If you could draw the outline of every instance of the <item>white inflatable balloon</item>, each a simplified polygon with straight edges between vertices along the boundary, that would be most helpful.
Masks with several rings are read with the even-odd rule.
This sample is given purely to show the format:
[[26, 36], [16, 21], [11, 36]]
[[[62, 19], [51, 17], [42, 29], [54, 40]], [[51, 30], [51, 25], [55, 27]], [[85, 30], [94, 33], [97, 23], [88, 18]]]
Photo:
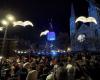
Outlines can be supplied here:
[[76, 23], [80, 21], [81, 22], [86, 23], [87, 22], [87, 18], [83, 16], [81, 16], [77, 18], [75, 22]]
[[24, 26], [24, 27], [29, 25], [30, 26], [34, 27], [32, 26], [34, 26], [31, 21], [23, 21], [25, 22], [21, 21], [17, 21], [13, 23], [13, 25], [14, 27], [18, 25], [20, 26]]
[[32, 22], [30, 21], [25, 21], [23, 24], [23, 26], [28, 26], [28, 25], [33, 27], [34, 26]]
[[46, 30], [40, 33], [40, 37], [44, 35], [47, 35], [49, 32], [49, 30]]
[[89, 17], [87, 18], [83, 16], [81, 16], [77, 18], [75, 22], [76, 23], [80, 21], [81, 22], [85, 23], [89, 22], [93, 22], [93, 23], [97, 24], [97, 22], [95, 18], [93, 17]]
[[13, 22], [13, 25], [14, 27], [20, 25], [18, 26], [23, 26], [23, 21], [15, 21], [17, 22]]

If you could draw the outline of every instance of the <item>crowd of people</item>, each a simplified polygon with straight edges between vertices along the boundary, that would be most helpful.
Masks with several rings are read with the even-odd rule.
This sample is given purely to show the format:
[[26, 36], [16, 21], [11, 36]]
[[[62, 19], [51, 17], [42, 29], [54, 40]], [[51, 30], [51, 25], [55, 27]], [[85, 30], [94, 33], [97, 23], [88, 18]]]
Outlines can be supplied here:
[[79, 53], [77, 54], [72, 55], [74, 54], [72, 54], [62, 55], [58, 57], [54, 56], [33, 56], [29, 58], [24, 56], [19, 56], [6, 58], [2, 58], [0, 61], [0, 80], [100, 80], [99, 74], [100, 72], [100, 55], [93, 55], [86, 53]]

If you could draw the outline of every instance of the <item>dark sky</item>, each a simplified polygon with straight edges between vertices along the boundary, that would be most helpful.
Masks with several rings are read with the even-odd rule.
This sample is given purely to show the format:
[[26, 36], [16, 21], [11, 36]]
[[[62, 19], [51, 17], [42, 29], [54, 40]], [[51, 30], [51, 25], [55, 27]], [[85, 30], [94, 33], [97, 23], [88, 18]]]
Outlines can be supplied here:
[[[16, 16], [16, 20], [29, 20], [33, 22], [35, 26], [31, 29], [32, 28], [24, 29], [27, 31], [26, 34], [23, 34], [23, 30], [21, 31], [24, 36], [28, 36], [30, 35], [30, 39], [33, 38], [31, 39], [37, 38], [38, 40], [39, 36], [39, 33], [44, 30], [46, 29], [50, 29], [49, 22], [51, 18], [52, 18], [52, 19], [54, 30], [56, 33], [63, 32], [69, 33], [69, 25], [70, 9], [71, 3], [73, 3], [74, 4], [76, 16], [84, 15], [87, 16], [87, 8], [88, 4], [87, 4], [86, 0], [0, 0], [0, 18], [2, 19], [6, 14], [10, 13]], [[99, 2], [97, 1], [95, 2], [99, 4]], [[28, 37], [24, 37], [26, 38]]]

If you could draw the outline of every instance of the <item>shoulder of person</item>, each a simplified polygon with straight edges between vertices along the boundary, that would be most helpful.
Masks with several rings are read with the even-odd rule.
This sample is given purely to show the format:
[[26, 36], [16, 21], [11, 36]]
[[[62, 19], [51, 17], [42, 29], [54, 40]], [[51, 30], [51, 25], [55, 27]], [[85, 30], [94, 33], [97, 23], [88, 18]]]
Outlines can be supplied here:
[[33, 73], [37, 73], [37, 70], [33, 70], [29, 71], [29, 74]]

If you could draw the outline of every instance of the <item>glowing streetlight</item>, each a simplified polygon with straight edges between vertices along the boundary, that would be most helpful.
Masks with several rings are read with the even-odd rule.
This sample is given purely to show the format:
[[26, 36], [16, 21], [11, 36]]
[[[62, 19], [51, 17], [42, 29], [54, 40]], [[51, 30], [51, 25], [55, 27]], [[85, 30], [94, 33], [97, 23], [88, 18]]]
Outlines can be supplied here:
[[0, 31], [3, 31], [3, 27], [0, 27]]
[[9, 21], [3, 20], [1, 22], [4, 26], [8, 26], [9, 23], [7, 22]]
[[9, 23], [15, 20], [14, 16], [10, 15], [7, 15], [6, 18], [6, 20], [2, 20], [1, 22], [2, 24], [5, 28], [4, 36], [2, 44], [1, 54], [3, 54], [4, 53], [5, 45], [7, 34], [8, 27]]
[[9, 15], [6, 16], [7, 20], [10, 21], [14, 21], [15, 20], [14, 16], [9, 14]]
[[[6, 38], [7, 34], [8, 27], [10, 23], [13, 24], [13, 27], [18, 26], [16, 25], [25, 26], [23, 27], [28, 26], [32, 26], [33, 27], [34, 26], [32, 22], [30, 21], [15, 21], [15, 17], [12, 15], [10, 14], [6, 16], [6, 19], [1, 21], [2, 24], [5, 28], [4, 36], [3, 40], [1, 53], [3, 54], [5, 47]], [[24, 53], [22, 52], [17, 52], [20, 53]], [[0, 30], [2, 30], [1, 28]]]

